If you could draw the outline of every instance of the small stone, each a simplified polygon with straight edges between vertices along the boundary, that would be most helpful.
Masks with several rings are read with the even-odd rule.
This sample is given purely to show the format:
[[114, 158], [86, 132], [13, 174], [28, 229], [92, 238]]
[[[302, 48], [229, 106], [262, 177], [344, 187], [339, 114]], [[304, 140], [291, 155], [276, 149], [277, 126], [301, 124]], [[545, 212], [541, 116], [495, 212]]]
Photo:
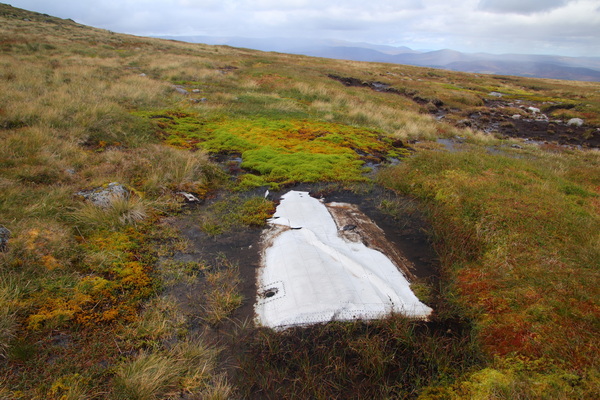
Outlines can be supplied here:
[[517, 149], [522, 149], [522, 146], [521, 146], [517, 144], [512, 144], [511, 147]]
[[11, 234], [10, 230], [9, 230], [5, 227], [1, 225], [0, 226], [0, 252], [4, 252], [8, 250], [8, 242], [10, 238]]
[[572, 126], [580, 127], [581, 126], [584, 124], [584, 120], [580, 118], [571, 118], [567, 123], [567, 125]]
[[193, 89], [192, 92], [195, 93], [199, 93], [200, 91], [200, 89]]
[[144, 73], [140, 73], [139, 76], [141, 77], [145, 77], [148, 76]]
[[534, 114], [535, 114], [540, 112], [540, 109], [535, 107], [528, 107], [527, 110], [533, 113]]
[[496, 97], [500, 98], [504, 96], [502, 93], [496, 92], [493, 91], [488, 94], [489, 96]]
[[514, 114], [511, 118], [514, 120], [520, 120], [522, 116], [519, 114]]
[[181, 94], [187, 95], [188, 93], [188, 91], [182, 87], [180, 86], [173, 86], [174, 90]]

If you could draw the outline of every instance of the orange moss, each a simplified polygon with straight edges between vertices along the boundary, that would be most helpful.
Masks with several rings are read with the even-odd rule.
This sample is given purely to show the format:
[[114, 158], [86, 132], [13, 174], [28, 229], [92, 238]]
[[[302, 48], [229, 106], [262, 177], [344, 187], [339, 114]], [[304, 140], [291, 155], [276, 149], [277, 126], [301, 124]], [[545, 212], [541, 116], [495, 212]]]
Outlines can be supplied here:
[[153, 283], [151, 276], [153, 261], [152, 257], [148, 257], [148, 250], [144, 248], [142, 234], [134, 229], [130, 228], [119, 232], [99, 232], [83, 242], [82, 246], [87, 254], [101, 251], [110, 253], [113, 260], [106, 265], [102, 262], [97, 265], [87, 265], [89, 274], [81, 278], [74, 287], [64, 289], [57, 293], [49, 289], [38, 292], [30, 301], [36, 306], [36, 311], [27, 318], [27, 327], [33, 331], [47, 327], [58, 327], [73, 323], [85, 326], [92, 326], [102, 323], [108, 323], [117, 319], [130, 320], [135, 316], [137, 307], [140, 301], [152, 293]]
[[60, 264], [56, 258], [51, 255], [46, 255], [42, 257], [42, 261], [45, 267], [49, 270], [53, 270], [60, 267]]

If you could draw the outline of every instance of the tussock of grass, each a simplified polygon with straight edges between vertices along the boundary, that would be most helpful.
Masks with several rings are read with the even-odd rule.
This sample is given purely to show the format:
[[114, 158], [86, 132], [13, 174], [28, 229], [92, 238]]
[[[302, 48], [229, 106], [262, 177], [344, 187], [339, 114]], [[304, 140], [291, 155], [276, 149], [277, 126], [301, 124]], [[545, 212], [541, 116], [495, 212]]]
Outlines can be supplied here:
[[[135, 359], [120, 366], [117, 370], [115, 380], [114, 398], [121, 399], [151, 400], [155, 399], [172, 398], [183, 391], [183, 393], [199, 395], [208, 385], [213, 375], [217, 352], [212, 348], [201, 342], [179, 342], [170, 349], [157, 353], [141, 352]], [[227, 387], [220, 389], [227, 391]]]
[[154, 146], [150, 149], [141, 149], [133, 154], [132, 158], [136, 164], [131, 170], [129, 180], [136, 183], [140, 190], [155, 196], [170, 190], [191, 192], [200, 197], [205, 196], [207, 192], [224, 179], [222, 171], [209, 161], [207, 154], [201, 151], [191, 152], [163, 146]]
[[143, 341], [145, 347], [158, 346], [159, 341], [169, 338], [176, 338], [181, 333], [185, 331], [187, 322], [185, 317], [179, 309], [177, 300], [172, 295], [162, 295], [149, 301], [144, 305], [144, 309], [139, 319], [132, 324], [132, 330], [131, 334], [133, 338]]
[[0, 357], [5, 358], [7, 355], [9, 344], [15, 335], [17, 326], [16, 313], [18, 308], [16, 304], [18, 297], [19, 286], [5, 278], [0, 280]]
[[239, 195], [232, 195], [223, 200], [216, 201], [208, 205], [205, 212], [198, 213], [198, 223], [203, 232], [211, 236], [216, 236], [223, 233], [230, 232], [239, 227], [252, 227], [257, 228], [266, 226], [266, 221], [275, 212], [275, 206], [273, 201], [265, 199], [263, 196], [252, 196], [246, 197]]
[[88, 392], [87, 388], [89, 385], [89, 380], [78, 373], [66, 375], [55, 380], [49, 390], [49, 394], [55, 398], [59, 398], [62, 400], [79, 400], [91, 397], [91, 393]]
[[204, 320], [210, 324], [215, 325], [223, 321], [227, 318], [242, 304], [243, 297], [237, 288], [241, 282], [237, 266], [224, 259], [218, 269], [211, 271], [205, 276], [207, 288], [204, 293], [204, 309], [205, 313]]
[[116, 196], [111, 199], [108, 207], [104, 207], [89, 203], [84, 205], [80, 208], [72, 213], [71, 216], [74, 220], [81, 230], [111, 230], [133, 225], [144, 220], [148, 217], [148, 211], [149, 203], [134, 196], [125, 198], [120, 196]]

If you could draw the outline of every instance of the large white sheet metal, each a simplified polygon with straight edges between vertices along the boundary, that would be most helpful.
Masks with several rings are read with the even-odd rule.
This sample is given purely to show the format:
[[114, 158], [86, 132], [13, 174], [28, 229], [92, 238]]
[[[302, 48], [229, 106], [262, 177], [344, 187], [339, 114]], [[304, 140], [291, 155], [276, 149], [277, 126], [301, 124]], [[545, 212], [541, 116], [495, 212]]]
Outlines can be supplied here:
[[280, 329], [296, 326], [302, 326], [332, 321], [366, 320], [381, 318], [393, 313], [401, 313], [410, 317], [425, 318], [432, 312], [431, 308], [421, 303], [410, 289], [408, 280], [395, 264], [382, 252], [366, 246], [359, 240], [353, 240], [346, 235], [343, 226], [339, 227], [323, 202], [310, 196], [307, 192], [291, 191], [283, 196], [274, 216], [269, 221], [272, 227], [265, 232], [261, 267], [258, 273], [258, 290], [255, 308], [257, 323], [262, 326]]

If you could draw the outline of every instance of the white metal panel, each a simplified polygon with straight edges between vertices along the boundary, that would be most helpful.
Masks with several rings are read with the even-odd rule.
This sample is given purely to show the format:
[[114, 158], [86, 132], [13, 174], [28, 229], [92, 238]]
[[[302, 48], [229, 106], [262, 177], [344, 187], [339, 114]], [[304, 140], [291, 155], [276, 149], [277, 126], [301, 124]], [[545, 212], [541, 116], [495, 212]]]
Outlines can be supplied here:
[[258, 274], [258, 293], [255, 308], [258, 324], [276, 329], [320, 323], [336, 320], [371, 319], [380, 318], [395, 312], [418, 318], [428, 317], [432, 310], [418, 300], [410, 288], [407, 279], [392, 261], [381, 252], [366, 246], [361, 242], [353, 242], [344, 238], [323, 201], [310, 197], [308, 192], [290, 191], [283, 196], [274, 216], [268, 222], [273, 226], [265, 232], [262, 264]]

